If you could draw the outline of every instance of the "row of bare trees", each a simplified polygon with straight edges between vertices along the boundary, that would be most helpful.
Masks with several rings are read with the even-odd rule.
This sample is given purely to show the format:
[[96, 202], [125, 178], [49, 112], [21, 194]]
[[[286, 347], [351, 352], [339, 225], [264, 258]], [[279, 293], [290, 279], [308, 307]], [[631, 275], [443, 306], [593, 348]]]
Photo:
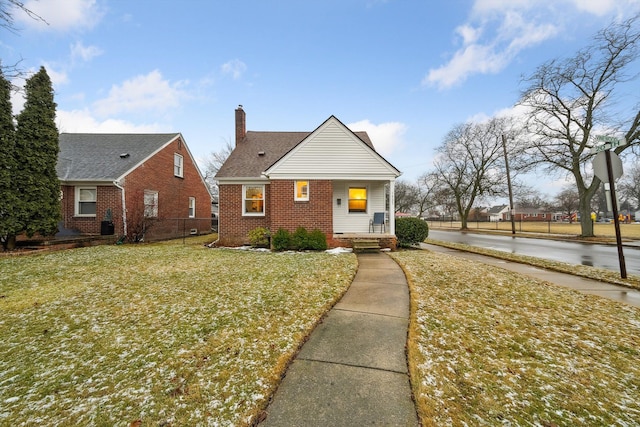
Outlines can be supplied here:
[[[471, 209], [478, 204], [506, 194], [505, 156], [512, 168], [516, 195], [532, 191], [517, 180], [518, 175], [534, 170], [543, 171], [550, 176], [569, 178], [576, 185], [568, 190], [577, 194], [582, 236], [593, 236], [592, 202], [601, 184], [601, 180], [594, 176], [590, 167], [597, 135], [603, 134], [626, 138], [626, 145], [615, 148], [615, 153], [638, 157], [640, 144], [640, 89], [631, 84], [637, 76], [632, 68], [640, 56], [640, 14], [623, 22], [615, 22], [597, 33], [589, 45], [567, 58], [550, 60], [522, 79], [524, 87], [519, 101], [513, 110], [519, 113], [506, 117], [496, 117], [481, 123], [471, 122], [456, 125], [447, 134], [438, 148], [433, 170], [421, 176], [415, 184], [397, 182], [396, 205], [398, 210], [418, 211], [421, 216], [435, 205], [446, 211], [454, 207], [465, 229]], [[627, 178], [620, 183], [621, 191], [629, 199], [640, 205], [640, 171], [637, 166], [626, 173]], [[638, 103], [629, 111], [619, 107], [619, 100], [630, 98]]]

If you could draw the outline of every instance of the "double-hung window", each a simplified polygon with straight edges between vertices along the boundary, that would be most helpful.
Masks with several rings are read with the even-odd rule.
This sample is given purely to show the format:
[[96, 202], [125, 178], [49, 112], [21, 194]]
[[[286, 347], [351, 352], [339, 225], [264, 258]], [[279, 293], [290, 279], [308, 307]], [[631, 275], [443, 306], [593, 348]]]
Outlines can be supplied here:
[[294, 200], [297, 201], [309, 201], [309, 181], [295, 181], [295, 191]]
[[96, 216], [97, 192], [97, 187], [76, 187], [76, 210], [75, 214], [78, 216]]
[[265, 212], [265, 185], [243, 185], [243, 216], [264, 216]]
[[349, 213], [367, 213], [367, 187], [349, 187], [348, 202], [348, 207]]
[[175, 153], [174, 154], [174, 176], [183, 178], [183, 156], [179, 154]]
[[146, 190], [144, 192], [144, 217], [149, 218], [156, 218], [158, 215], [158, 191]]
[[189, 218], [194, 218], [196, 214], [196, 198], [194, 197], [189, 197], [189, 205], [188, 214]]

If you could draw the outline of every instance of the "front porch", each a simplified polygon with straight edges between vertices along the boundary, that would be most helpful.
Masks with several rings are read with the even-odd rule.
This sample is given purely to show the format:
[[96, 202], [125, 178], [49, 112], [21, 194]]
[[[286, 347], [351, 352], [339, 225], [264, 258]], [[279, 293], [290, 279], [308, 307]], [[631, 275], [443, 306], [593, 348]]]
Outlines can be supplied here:
[[385, 249], [396, 250], [397, 246], [397, 239], [394, 234], [386, 233], [338, 233], [333, 234], [331, 242], [328, 242], [330, 247], [344, 247], [353, 248], [354, 251], [359, 249], [374, 250]]

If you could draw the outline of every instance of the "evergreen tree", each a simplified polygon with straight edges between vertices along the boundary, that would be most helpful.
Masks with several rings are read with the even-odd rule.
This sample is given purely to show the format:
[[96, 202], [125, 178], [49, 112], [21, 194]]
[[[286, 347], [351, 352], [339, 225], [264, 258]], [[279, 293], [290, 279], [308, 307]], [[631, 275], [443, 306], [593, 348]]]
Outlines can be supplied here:
[[15, 178], [21, 201], [18, 205], [18, 217], [21, 223], [21, 229], [29, 236], [39, 233], [43, 235], [55, 234], [57, 230], [57, 223], [61, 215], [60, 186], [56, 171], [57, 156], [59, 151], [58, 132], [55, 123], [56, 106], [51, 81], [44, 67], [41, 67], [39, 71], [27, 80], [25, 86], [25, 107], [17, 117], [16, 142], [16, 162], [19, 166]]
[[10, 98], [10, 91], [11, 87], [9, 82], [0, 69], [0, 238], [5, 249], [9, 248], [13, 249], [13, 238], [20, 229], [15, 213], [15, 209], [18, 202], [16, 189], [14, 183], [13, 176], [16, 172], [15, 161], [15, 130], [13, 122], [12, 109]]

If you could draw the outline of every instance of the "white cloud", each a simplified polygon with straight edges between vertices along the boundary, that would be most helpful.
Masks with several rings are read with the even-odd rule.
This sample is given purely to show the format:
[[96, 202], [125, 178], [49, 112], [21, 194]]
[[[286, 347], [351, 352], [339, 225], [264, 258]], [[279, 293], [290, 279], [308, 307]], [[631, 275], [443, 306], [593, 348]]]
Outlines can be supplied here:
[[124, 120], [112, 119], [108, 119], [101, 121], [92, 116], [91, 112], [87, 109], [70, 111], [58, 110], [56, 116], [56, 123], [60, 132], [79, 133], [149, 133], [160, 132], [164, 129], [158, 124], [147, 124], [137, 125]]
[[442, 89], [451, 87], [461, 83], [474, 74], [497, 74], [506, 67], [523, 51], [555, 37], [559, 34], [563, 21], [582, 12], [600, 17], [609, 14], [621, 15], [637, 8], [640, 3], [638, 0], [559, 0], [552, 2], [541, 0], [475, 0], [467, 22], [457, 27], [455, 31], [461, 46], [451, 55], [444, 65], [430, 69], [422, 81], [423, 86], [436, 86]]
[[463, 44], [466, 45], [476, 42], [482, 33], [482, 29], [476, 28], [470, 25], [466, 24], [456, 28], [456, 32], [463, 38]]
[[223, 75], [231, 75], [234, 80], [239, 79], [243, 74], [246, 71], [247, 67], [245, 63], [238, 59], [234, 59], [229, 61], [221, 66], [221, 71]]
[[98, 56], [99, 56], [104, 52], [96, 46], [86, 46], [80, 41], [70, 46], [71, 52], [71, 56], [72, 62], [79, 60], [87, 62]]
[[69, 83], [68, 74], [64, 71], [58, 71], [54, 69], [52, 65], [44, 63], [44, 66], [51, 80], [53, 88]]
[[621, 6], [619, 3], [625, 3], [618, 0], [572, 0], [572, 2], [578, 10], [582, 11], [598, 16], [603, 16], [616, 10], [616, 5]]
[[114, 85], [110, 90], [108, 97], [93, 103], [93, 109], [98, 115], [105, 116], [123, 113], [131, 113], [147, 111], [165, 111], [179, 107], [181, 102], [189, 96], [183, 89], [187, 82], [172, 83], [164, 79], [157, 69], [146, 75], [140, 75], [126, 81], [120, 85]]
[[44, 30], [49, 29], [60, 30], [62, 31], [74, 28], [91, 28], [99, 22], [103, 15], [103, 13], [98, 6], [96, 0], [30, 0], [25, 3], [25, 7], [41, 18], [45, 20], [48, 25], [23, 13], [16, 13], [15, 17], [25, 25]]
[[359, 121], [347, 125], [347, 127], [353, 131], [366, 131], [374, 145], [377, 152], [383, 156], [388, 156], [398, 147], [402, 145], [402, 137], [408, 128], [404, 123], [396, 122], [392, 122], [382, 123], [378, 125], [372, 123], [367, 119]]

